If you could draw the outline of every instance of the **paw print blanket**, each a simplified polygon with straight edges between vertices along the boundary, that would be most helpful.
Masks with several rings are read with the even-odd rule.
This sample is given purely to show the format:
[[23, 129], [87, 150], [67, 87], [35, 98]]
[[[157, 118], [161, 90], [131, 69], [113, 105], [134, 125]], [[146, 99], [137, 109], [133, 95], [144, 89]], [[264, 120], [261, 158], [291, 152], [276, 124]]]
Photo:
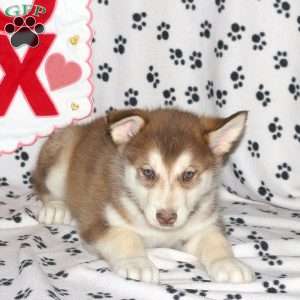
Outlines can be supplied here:
[[22, 0], [14, 1], [1, 1], [0, 2], [0, 80], [0, 153], [13, 152], [18, 146], [32, 144], [40, 136], [44, 136], [52, 132], [55, 128], [64, 126], [76, 119], [82, 119], [89, 115], [92, 105], [90, 100], [91, 90], [90, 76], [91, 70], [89, 63], [90, 53], [89, 43], [91, 34], [89, 24], [91, 17], [88, 7], [89, 0], [79, 1], [44, 0], [26, 1]]

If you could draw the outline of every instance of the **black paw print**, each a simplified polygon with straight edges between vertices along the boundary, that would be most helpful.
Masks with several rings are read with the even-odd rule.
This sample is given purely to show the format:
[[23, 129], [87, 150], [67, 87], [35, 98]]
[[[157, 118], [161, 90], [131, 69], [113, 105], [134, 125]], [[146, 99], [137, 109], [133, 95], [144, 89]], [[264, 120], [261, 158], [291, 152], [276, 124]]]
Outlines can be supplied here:
[[185, 59], [183, 57], [183, 51], [181, 49], [177, 48], [176, 49], [174, 48], [170, 48], [169, 50], [170, 54], [170, 58], [174, 63], [176, 65], [180, 65], [178, 64], [184, 65], [185, 63]]
[[275, 255], [268, 253], [269, 247], [268, 243], [261, 238], [263, 237], [256, 237], [256, 243], [254, 244], [254, 248], [258, 251], [258, 255], [262, 258], [262, 261], [264, 261], [268, 263], [268, 265], [273, 266], [276, 264], [277, 265], [282, 265], [283, 263], [281, 259], [280, 259]]
[[275, 140], [281, 137], [282, 135], [283, 128], [282, 125], [279, 124], [279, 118], [277, 117], [275, 117], [272, 122], [268, 125], [268, 129], [271, 133], [272, 134], [272, 138]]
[[33, 178], [31, 174], [31, 172], [27, 171], [26, 173], [22, 175], [22, 180], [23, 184], [27, 185], [27, 187], [31, 189], [32, 187], [33, 189]]
[[5, 266], [6, 264], [6, 262], [4, 260], [0, 259], [0, 266]]
[[207, 84], [206, 85], [206, 89], [208, 93], [207, 95], [208, 99], [210, 99], [214, 97], [214, 85], [213, 81], [208, 80]]
[[42, 24], [36, 23], [36, 19], [31, 16], [26, 17], [26, 20], [22, 17], [18, 16], [19, 17], [15, 17], [13, 23], [6, 24], [4, 29], [6, 33], [11, 34], [11, 43], [13, 47], [18, 47], [23, 45], [27, 45], [33, 48], [39, 45], [39, 35], [44, 31], [44, 27]]
[[222, 40], [218, 40], [216, 47], [214, 49], [215, 54], [217, 58], [221, 58], [223, 56], [223, 52], [228, 50], [228, 45]]
[[52, 286], [54, 290], [55, 291], [48, 290], [48, 293], [51, 298], [51, 292], [55, 293], [55, 292], [61, 296], [65, 296], [69, 295], [69, 293], [66, 289], [60, 288], [58, 288], [54, 286]]
[[57, 227], [51, 226], [45, 226], [46, 230], [47, 228], [51, 234], [54, 235], [58, 234], [58, 232], [59, 232]]
[[227, 102], [225, 98], [228, 94], [229, 93], [225, 90], [216, 90], [216, 105], [221, 108], [227, 103]]
[[74, 247], [70, 247], [72, 248], [67, 248], [65, 251], [71, 255], [71, 256], [75, 256], [81, 253], [82, 253], [82, 251]]
[[157, 39], [160, 40], [168, 40], [170, 35], [169, 32], [171, 26], [169, 26], [171, 25], [164, 22], [161, 22], [161, 24], [157, 26], [158, 33], [157, 35]]
[[200, 33], [200, 37], [204, 37], [208, 39], [209, 39], [211, 35], [211, 31], [212, 25], [208, 20], [205, 20], [204, 22], [200, 24], [201, 29]]
[[69, 274], [62, 270], [63, 271], [60, 271], [56, 273], [52, 274], [50, 273], [49, 272], [48, 277], [52, 279], [56, 279], [67, 278]]
[[270, 91], [269, 91], [265, 89], [263, 84], [260, 84], [256, 93], [256, 99], [261, 102], [264, 107], [265, 107], [271, 102], [270, 95]]
[[146, 25], [145, 19], [147, 15], [147, 13], [146, 12], [142, 12], [140, 13], [134, 13], [132, 16], [132, 18], [134, 22], [132, 25], [132, 28], [135, 29], [139, 30], [139, 31], [143, 30], [143, 29]]
[[180, 298], [184, 297], [186, 295], [185, 292], [178, 290], [172, 286], [170, 285], [166, 285], [166, 292], [168, 292], [168, 293], [173, 295], [173, 299], [176, 300], [180, 300]]
[[227, 294], [225, 299], [223, 300], [241, 300], [242, 298], [243, 297], [239, 294]]
[[28, 298], [28, 297], [32, 292], [33, 290], [29, 288], [24, 289], [26, 290], [21, 290], [17, 292], [17, 294], [14, 298], [15, 300], [24, 299]]
[[227, 236], [229, 236], [234, 232], [234, 228], [229, 225], [225, 225], [225, 232]]
[[237, 89], [243, 86], [243, 81], [245, 80], [245, 76], [242, 74], [241, 73], [243, 69], [242, 66], [238, 66], [236, 70], [232, 72], [231, 71], [230, 77], [234, 84], [233, 85], [234, 89]]
[[165, 99], [164, 104], [168, 106], [172, 106], [176, 100], [176, 96], [174, 95], [175, 91], [176, 90], [172, 87], [168, 89], [167, 89], [162, 92], [164, 99]]
[[0, 286], [9, 286], [13, 283], [13, 279], [11, 278], [3, 278], [1, 279], [0, 280]]
[[245, 183], [245, 178], [243, 176], [243, 171], [239, 169], [238, 168], [236, 164], [234, 162], [233, 164], [233, 172], [236, 178], [243, 184]]
[[284, 180], [288, 180], [290, 176], [290, 173], [292, 170], [291, 166], [286, 163], [284, 163], [282, 164], [277, 166], [277, 168], [279, 172], [275, 174], [276, 178], [280, 178]]
[[192, 104], [200, 101], [200, 97], [198, 91], [198, 87], [194, 86], [189, 86], [186, 91], [185, 94], [188, 97], [187, 102], [188, 104]]
[[177, 264], [177, 268], [181, 269], [185, 272], [191, 272], [194, 268], [195, 270], [195, 266], [189, 263], [180, 261], [177, 261], [178, 265]]
[[35, 236], [34, 235], [33, 240], [38, 248], [40, 249], [47, 248], [47, 247], [44, 243], [41, 237], [39, 236]]
[[0, 177], [0, 186], [9, 186], [8, 181], [7, 183], [7, 178], [6, 177], [2, 177], [1, 179]]
[[62, 236], [62, 238], [65, 244], [66, 243], [74, 243], [78, 241], [79, 241], [79, 239], [77, 235], [77, 232], [74, 230], [72, 230], [72, 231]]
[[110, 74], [112, 71], [112, 67], [109, 66], [108, 63], [104, 63], [103, 65], [99, 65], [98, 67], [99, 71], [99, 73], [97, 73], [97, 78], [105, 82], [108, 82], [110, 78]]
[[29, 159], [29, 155], [28, 154], [26, 151], [25, 152], [21, 146], [20, 148], [19, 148], [15, 151], [15, 155], [14, 158], [19, 161], [20, 161], [20, 167], [25, 167], [26, 163]]
[[211, 280], [201, 277], [203, 276], [198, 275], [194, 277], [192, 277], [192, 281], [199, 282], [199, 281], [202, 282], [211, 282]]
[[107, 6], [108, 4], [109, 6], [109, 0], [98, 0], [99, 5], [100, 4], [103, 4]]
[[230, 217], [229, 220], [231, 225], [243, 226], [247, 226], [247, 225], [244, 220], [245, 219], [243, 219], [239, 217], [235, 218], [236, 217]]
[[33, 260], [31, 259], [25, 259], [23, 260], [22, 260], [19, 266], [19, 274], [21, 274], [23, 270], [27, 267], [32, 265], [33, 264]]
[[265, 39], [265, 33], [263, 32], [258, 32], [260, 33], [253, 34], [252, 37], [253, 47], [252, 45], [253, 50], [263, 50], [267, 43]]
[[159, 73], [154, 70], [154, 66], [152, 65], [148, 67], [148, 72], [146, 76], [147, 81], [153, 85], [153, 88], [157, 88], [157, 86], [158, 86], [160, 82], [159, 77]]
[[193, 69], [200, 69], [202, 66], [202, 59], [201, 61], [202, 54], [201, 52], [193, 51], [191, 55], [190, 54], [189, 58], [191, 62], [190, 68]]
[[279, 280], [274, 280], [272, 281], [266, 281], [262, 282], [262, 284], [265, 289], [267, 293], [286, 293], [286, 287], [283, 283], [282, 285]]
[[192, 9], [190, 10], [195, 10], [196, 8], [196, 4], [195, 6], [194, 0], [181, 0], [181, 2], [185, 5], [185, 9], [189, 10]]
[[115, 47], [113, 49], [115, 53], [117, 53], [121, 54], [121, 55], [125, 53], [125, 44], [127, 43], [127, 39], [121, 35], [118, 36], [118, 37], [114, 39], [115, 45]]
[[137, 98], [139, 94], [139, 92], [138, 91], [131, 88], [129, 88], [124, 94], [126, 98], [125, 102], [124, 100], [124, 105], [127, 106], [137, 106], [138, 102], [138, 98]]
[[250, 152], [252, 157], [260, 158], [259, 147], [259, 146], [258, 142], [254, 141], [248, 140], [248, 148], [247, 148], [249, 152]]
[[276, 55], [273, 56], [273, 58], [275, 62], [274, 68], [276, 69], [285, 68], [288, 66], [287, 53], [286, 51], [277, 51]]
[[231, 26], [231, 31], [226, 35], [233, 41], [241, 40], [242, 38], [242, 31], [243, 33], [246, 29], [244, 25], [240, 25], [237, 23], [232, 23]]
[[270, 201], [271, 201], [271, 200], [274, 196], [270, 189], [267, 187], [266, 186], [264, 181], [261, 181], [261, 185], [259, 186], [258, 191], [259, 195], [260, 195], [266, 199], [264, 200]]
[[95, 270], [95, 271], [99, 273], [102, 273], [111, 272], [111, 269], [107, 267], [102, 267]]
[[288, 87], [289, 92], [293, 95], [294, 100], [296, 100], [297, 101], [300, 96], [300, 86], [295, 77], [292, 77], [291, 82]]
[[12, 214], [14, 213], [12, 212], [11, 211], [12, 216], [10, 217], [4, 218], [9, 221], [14, 221], [16, 223], [21, 223], [22, 220], [21, 213]]
[[46, 257], [41, 257], [41, 258], [40, 260], [43, 266], [52, 266], [56, 265], [56, 263], [54, 259]]
[[8, 193], [6, 195], [7, 198], [17, 199], [21, 197], [20, 195], [16, 195], [13, 191], [8, 191]]
[[225, 4], [226, 0], [215, 0], [215, 3], [218, 9], [218, 12], [221, 13], [225, 8]]
[[294, 136], [293, 136], [295, 140], [297, 140], [300, 144], [300, 125], [296, 124], [294, 128], [295, 132]]
[[287, 18], [291, 17], [290, 16], [290, 10], [291, 6], [290, 6], [289, 2], [280, 0], [275, 0], [274, 4], [273, 5], [275, 9], [276, 7], [276, 11], [278, 14], [282, 14]]
[[112, 295], [109, 293], [102, 292], [99, 292], [95, 293], [88, 293], [87, 295], [92, 298], [95, 299], [107, 299], [112, 298]]

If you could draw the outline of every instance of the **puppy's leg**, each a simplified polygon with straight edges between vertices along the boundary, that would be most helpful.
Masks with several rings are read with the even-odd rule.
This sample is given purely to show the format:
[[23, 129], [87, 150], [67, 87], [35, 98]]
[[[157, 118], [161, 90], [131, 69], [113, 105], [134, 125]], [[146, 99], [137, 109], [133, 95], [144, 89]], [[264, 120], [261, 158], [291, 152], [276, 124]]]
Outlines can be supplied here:
[[135, 233], [129, 230], [117, 227], [112, 227], [101, 237], [100, 237], [93, 244], [97, 251], [102, 256], [109, 262], [115, 272], [119, 275], [125, 278], [129, 278], [146, 282], [159, 282], [159, 271], [147, 257], [145, 251], [142, 239]]
[[234, 257], [231, 246], [224, 236], [220, 229], [216, 226], [212, 226], [204, 232], [197, 234], [186, 243], [185, 248], [186, 251], [198, 257], [207, 270], [208, 273], [212, 280], [219, 282], [223, 282], [240, 283], [253, 281], [254, 277], [252, 270], [243, 263]]

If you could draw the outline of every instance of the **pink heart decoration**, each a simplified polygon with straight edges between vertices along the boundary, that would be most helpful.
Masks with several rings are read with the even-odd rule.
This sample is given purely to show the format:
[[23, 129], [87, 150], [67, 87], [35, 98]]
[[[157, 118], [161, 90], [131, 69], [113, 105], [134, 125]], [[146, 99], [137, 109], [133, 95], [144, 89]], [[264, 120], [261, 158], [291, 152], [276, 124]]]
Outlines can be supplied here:
[[72, 61], [66, 62], [65, 58], [62, 54], [58, 53], [54, 53], [47, 58], [45, 66], [45, 70], [47, 78], [51, 91], [57, 90], [65, 87], [74, 83], [80, 79], [82, 72], [80, 65]]

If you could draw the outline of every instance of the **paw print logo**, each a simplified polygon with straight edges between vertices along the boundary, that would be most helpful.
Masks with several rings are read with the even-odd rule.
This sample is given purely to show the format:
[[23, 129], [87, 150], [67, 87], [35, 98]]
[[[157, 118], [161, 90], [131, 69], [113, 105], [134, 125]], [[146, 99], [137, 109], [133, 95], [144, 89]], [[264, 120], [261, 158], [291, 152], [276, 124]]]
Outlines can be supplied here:
[[11, 35], [10, 41], [13, 47], [18, 47], [24, 45], [28, 45], [29, 47], [36, 48], [39, 44], [39, 37], [38, 35], [44, 32], [44, 27], [42, 24], [36, 23], [36, 19], [32, 16], [28, 16], [24, 21], [24, 17], [18, 17], [14, 18], [13, 23], [6, 24], [4, 29], [7, 34]]
[[271, 201], [274, 196], [270, 189], [267, 187], [264, 181], [261, 181], [261, 184], [258, 189], [258, 192], [260, 196], [264, 197], [265, 200], [270, 201]]
[[153, 88], [157, 88], [160, 82], [159, 77], [159, 73], [154, 70], [154, 66], [152, 65], [148, 67], [148, 72], [146, 76], [147, 81], [153, 85]]
[[282, 164], [277, 166], [277, 168], [279, 172], [275, 174], [276, 178], [282, 179], [284, 180], [288, 180], [290, 178], [290, 174], [292, 170], [291, 166], [286, 163], [284, 163]]
[[241, 300], [242, 298], [243, 297], [239, 294], [227, 294], [225, 299], [223, 300]]
[[104, 292], [99, 292], [95, 293], [88, 293], [87, 295], [92, 298], [95, 299], [105, 299], [112, 298], [112, 295], [110, 293]]
[[185, 59], [183, 57], [183, 51], [180, 49], [178, 48], [174, 49], [176, 48], [171, 48], [170, 50], [169, 48], [170, 54], [170, 58], [174, 63], [176, 65], [180, 65], [178, 64], [184, 65], [185, 63]]
[[69, 256], [75, 256], [81, 253], [82, 253], [82, 251], [74, 247], [70, 247], [72, 248], [67, 248], [65, 251], [71, 255]]
[[268, 254], [269, 247], [268, 243], [261, 238], [263, 237], [256, 237], [256, 243], [254, 244], [254, 248], [258, 251], [258, 255], [262, 258], [262, 261], [264, 261], [268, 263], [268, 265], [273, 266], [276, 264], [277, 265], [282, 265], [283, 263], [281, 259], [278, 259], [278, 257], [269, 253]]
[[236, 164], [234, 162], [233, 164], [233, 172], [236, 178], [243, 184], [245, 183], [245, 178], [243, 176], [243, 171], [239, 169], [238, 168]]
[[6, 177], [2, 177], [1, 179], [0, 177], [0, 186], [9, 186], [8, 182]]
[[164, 104], [168, 106], [172, 106], [176, 100], [175, 91], [176, 90], [172, 87], [168, 89], [167, 89], [162, 92], [164, 99], [165, 99]]
[[97, 78], [105, 82], [108, 82], [110, 78], [110, 74], [112, 71], [112, 67], [110, 67], [108, 63], [104, 63], [103, 65], [99, 65], [98, 67], [99, 71], [99, 73], [97, 73]]
[[22, 260], [19, 266], [19, 274], [21, 274], [23, 270], [27, 267], [31, 266], [33, 264], [33, 260], [31, 259], [25, 259], [23, 260]]
[[16, 194], [12, 191], [8, 191], [8, 193], [6, 195], [7, 198], [16, 199], [20, 198], [21, 196]]
[[247, 148], [249, 152], [250, 152], [252, 157], [260, 158], [259, 148], [259, 144], [255, 141], [248, 140], [248, 148]]
[[181, 0], [181, 2], [185, 5], [185, 9], [188, 10], [195, 10], [196, 8], [196, 4], [195, 6], [194, 0]]
[[114, 39], [115, 45], [115, 47], [113, 49], [115, 53], [117, 53], [121, 54], [121, 55], [125, 53], [125, 46], [127, 42], [127, 39], [121, 35], [118, 36], [118, 37]]
[[200, 101], [200, 97], [198, 91], [198, 87], [194, 86], [189, 86], [186, 91], [185, 94], [188, 97], [187, 102], [188, 104], [192, 104]]
[[297, 101], [300, 97], [300, 86], [296, 79], [296, 77], [292, 77], [291, 82], [288, 87], [288, 91], [293, 95], [294, 100], [296, 100]]
[[33, 178], [31, 174], [32, 173], [28, 171], [22, 175], [22, 178], [23, 184], [27, 185], [27, 187], [31, 189], [32, 187], [33, 189]]
[[200, 24], [201, 31], [200, 32], [200, 37], [203, 37], [209, 39], [211, 35], [211, 31], [212, 25], [208, 20], [205, 20], [204, 22]]
[[216, 90], [216, 105], [221, 108], [227, 103], [227, 102], [225, 98], [228, 94], [229, 93], [225, 90]]
[[17, 300], [24, 299], [28, 298], [30, 294], [31, 294], [33, 290], [29, 288], [24, 289], [26, 290], [21, 290], [17, 292], [16, 297], [15, 295], [14, 299], [19, 299]]
[[189, 263], [184, 262], [180, 261], [177, 261], [178, 265], [177, 264], [177, 268], [181, 269], [185, 272], [190, 272], [195, 269], [195, 266]]
[[260, 33], [253, 34], [251, 39], [252, 39], [253, 44], [252, 48], [254, 49], [252, 50], [260, 50], [260, 51], [264, 49], [264, 48], [267, 44], [266, 40], [265, 39], [265, 33], [263, 32], [258, 32]]
[[48, 277], [52, 279], [56, 279], [67, 278], [69, 274], [62, 270], [63, 271], [60, 271], [56, 273], [52, 274], [50, 273], [49, 272]]
[[41, 257], [41, 262], [43, 266], [52, 266], [56, 265], [56, 263], [54, 259], [46, 257]]
[[143, 12], [139, 13], [134, 13], [132, 16], [133, 21], [132, 28], [141, 31], [146, 26], [146, 22], [145, 19], [147, 15], [147, 13], [146, 12]]
[[157, 37], [157, 39], [160, 40], [168, 40], [169, 38], [169, 31], [171, 26], [169, 26], [171, 25], [164, 22], [163, 22], [158, 26], [157, 27], [158, 32]]
[[233, 23], [231, 26], [231, 31], [226, 35], [233, 41], [241, 40], [242, 38], [242, 32], [245, 32], [246, 29], [244, 25], [240, 25], [237, 23]]
[[208, 92], [207, 96], [209, 100], [210, 99], [214, 97], [214, 85], [213, 81], [208, 80], [207, 84], [206, 85], [206, 91]]
[[35, 236], [34, 235], [33, 240], [38, 248], [40, 249], [44, 249], [47, 248], [47, 247], [40, 236]]
[[124, 105], [127, 106], [137, 106], [138, 102], [138, 98], [137, 98], [139, 94], [139, 92], [138, 91], [131, 88], [129, 88], [124, 94], [126, 98], [125, 102], [124, 100]]
[[293, 136], [295, 140], [299, 142], [300, 144], [300, 125], [298, 124], [296, 124], [294, 128], [295, 132], [294, 136]]
[[287, 18], [291, 17], [290, 16], [290, 10], [291, 6], [290, 6], [289, 2], [280, 0], [276, 0], [273, 5], [276, 10], [276, 11], [278, 14], [282, 14]]
[[62, 236], [63, 242], [66, 243], [74, 243], [79, 241], [79, 239], [75, 230], [73, 230], [68, 233]]
[[26, 166], [26, 162], [29, 160], [29, 156], [27, 152], [23, 150], [23, 148], [21, 147], [19, 148], [15, 151], [15, 154], [14, 158], [18, 161], [20, 161], [20, 167], [24, 167]]
[[247, 226], [247, 225], [244, 220], [245, 219], [243, 219], [239, 217], [235, 218], [236, 217], [230, 217], [229, 220], [231, 225], [242, 226]]
[[219, 40], [217, 43], [216, 47], [214, 49], [215, 54], [217, 58], [219, 58], [223, 57], [223, 52], [228, 50], [228, 46], [223, 40]]
[[272, 137], [274, 140], [278, 139], [282, 137], [282, 133], [283, 129], [282, 125], [279, 124], [279, 118], [277, 117], [275, 117], [272, 122], [268, 125], [268, 129], [272, 135]]
[[270, 91], [266, 90], [265, 89], [263, 84], [260, 84], [256, 93], [256, 99], [261, 102], [264, 107], [265, 107], [271, 102], [270, 95]]
[[173, 299], [175, 300], [179, 300], [186, 295], [185, 292], [178, 290], [172, 286], [170, 285], [166, 285], [166, 292], [173, 295]]
[[245, 76], [241, 73], [243, 69], [242, 66], [238, 66], [236, 70], [232, 72], [231, 71], [230, 77], [233, 82], [233, 85], [234, 89], [237, 89], [242, 87], [243, 85], [243, 81], [245, 80]]
[[262, 282], [262, 284], [265, 289], [267, 293], [286, 293], [286, 287], [283, 283], [282, 285], [279, 280], [274, 280], [272, 281], [266, 281]]
[[200, 51], [196, 52], [198, 51], [193, 51], [191, 55], [190, 54], [189, 58], [191, 62], [190, 68], [193, 69], [200, 69], [202, 66], [202, 59], [201, 61], [202, 53]]
[[273, 56], [273, 58], [275, 62], [274, 68], [277, 69], [286, 68], [288, 65], [287, 52], [285, 51], [277, 51], [276, 55]]
[[199, 281], [202, 282], [211, 282], [211, 280], [203, 278], [202, 276], [198, 275], [194, 277], [192, 277], [192, 281], [199, 282]]
[[226, 0], [215, 0], [215, 3], [217, 7], [219, 13], [221, 13], [225, 8], [225, 4]]

